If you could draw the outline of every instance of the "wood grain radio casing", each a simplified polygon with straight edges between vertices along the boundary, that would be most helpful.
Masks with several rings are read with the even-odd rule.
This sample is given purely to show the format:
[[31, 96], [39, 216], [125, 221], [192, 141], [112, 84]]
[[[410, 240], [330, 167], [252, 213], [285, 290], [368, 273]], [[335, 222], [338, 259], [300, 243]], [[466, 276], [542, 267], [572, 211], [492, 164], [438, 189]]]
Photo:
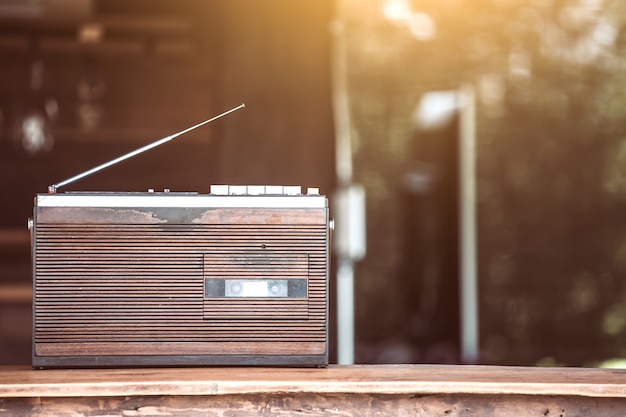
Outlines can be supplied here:
[[32, 363], [33, 367], [97, 367], [229, 365], [326, 366], [328, 362], [328, 292], [330, 227], [327, 198], [313, 188], [302, 194], [299, 187], [267, 186], [212, 186], [209, 194], [147, 191], [143, 193], [74, 192], [56, 193], [56, 189], [65, 182], [50, 186], [49, 194], [38, 194], [35, 198], [33, 218], [30, 222], [33, 259], [33, 340]]

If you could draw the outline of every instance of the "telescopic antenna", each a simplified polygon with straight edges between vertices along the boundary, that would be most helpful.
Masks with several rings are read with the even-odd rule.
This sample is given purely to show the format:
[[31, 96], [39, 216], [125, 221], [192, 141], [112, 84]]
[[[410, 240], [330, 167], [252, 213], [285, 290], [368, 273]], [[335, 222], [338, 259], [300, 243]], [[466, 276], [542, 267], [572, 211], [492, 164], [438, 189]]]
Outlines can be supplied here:
[[59, 188], [97, 172], [151, 149], [170, 141], [188, 132], [211, 122], [228, 114], [245, 107], [244, 102], [242, 104], [218, 115], [204, 121], [195, 125], [149, 144], [119, 157], [115, 159], [100, 165], [70, 178], [55, 184], [48, 186], [48, 193], [55, 193]]

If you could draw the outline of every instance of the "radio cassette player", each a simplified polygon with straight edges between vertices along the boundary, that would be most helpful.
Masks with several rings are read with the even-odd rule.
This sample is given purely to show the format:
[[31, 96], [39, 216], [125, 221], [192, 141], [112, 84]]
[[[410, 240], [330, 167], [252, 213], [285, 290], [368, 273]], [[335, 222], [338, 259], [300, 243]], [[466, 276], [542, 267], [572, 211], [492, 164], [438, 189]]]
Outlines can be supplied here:
[[147, 191], [143, 193], [75, 192], [56, 193], [57, 183], [48, 194], [36, 195], [33, 217], [30, 223], [33, 251], [33, 348], [32, 363], [34, 367], [90, 367], [208, 365], [253, 365], [324, 366], [328, 364], [328, 292], [330, 227], [327, 198], [313, 188], [301, 193], [300, 187], [266, 186], [212, 186], [209, 194]]

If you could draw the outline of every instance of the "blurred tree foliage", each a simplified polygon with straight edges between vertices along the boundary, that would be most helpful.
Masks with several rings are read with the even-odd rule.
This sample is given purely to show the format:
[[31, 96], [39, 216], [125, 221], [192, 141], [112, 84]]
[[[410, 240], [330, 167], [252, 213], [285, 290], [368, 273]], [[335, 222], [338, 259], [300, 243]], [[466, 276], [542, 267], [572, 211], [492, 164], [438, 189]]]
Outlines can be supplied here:
[[357, 269], [357, 361], [371, 361], [388, 341], [402, 339], [411, 325], [404, 293], [406, 285], [398, 271], [402, 224], [398, 220], [398, 187], [413, 129], [411, 115], [422, 92], [456, 88], [467, 82], [474, 87], [477, 98], [477, 149], [480, 325], [483, 362], [533, 365], [552, 357], [559, 364], [591, 366], [611, 357], [626, 357], [626, 134], [626, 4], [620, 0], [351, 0], [337, 0], [347, 48], [347, 72], [352, 115], [355, 180], [366, 186], [368, 210], [368, 256]]

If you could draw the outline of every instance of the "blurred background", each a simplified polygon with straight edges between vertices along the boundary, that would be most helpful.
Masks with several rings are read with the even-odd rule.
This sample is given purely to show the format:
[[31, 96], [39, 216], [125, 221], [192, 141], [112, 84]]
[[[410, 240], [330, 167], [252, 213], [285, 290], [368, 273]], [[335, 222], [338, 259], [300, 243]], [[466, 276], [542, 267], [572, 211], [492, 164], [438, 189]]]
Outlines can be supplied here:
[[[149, 188], [207, 192], [210, 184], [292, 184], [315, 187], [331, 197], [331, 210], [336, 210], [335, 191], [357, 183], [365, 192], [367, 252], [354, 261], [355, 363], [463, 363], [463, 275], [468, 269], [459, 256], [466, 231], [458, 215], [465, 206], [474, 220], [475, 310], [475, 363], [544, 366], [613, 366], [626, 356], [626, 223], [623, 215], [626, 199], [626, 6], [619, 0], [307, 0], [209, 0], [0, 0], [0, 171], [3, 196], [0, 200], [0, 364], [30, 364], [31, 292], [30, 240], [26, 227], [36, 192], [46, 192], [48, 186], [245, 102], [246, 108], [163, 146], [66, 187], [68, 191], [144, 191]], [[336, 360], [337, 325], [331, 323], [331, 361]], [[331, 277], [331, 315], [336, 315], [335, 270]], [[469, 185], [476, 193], [460, 198]]]

